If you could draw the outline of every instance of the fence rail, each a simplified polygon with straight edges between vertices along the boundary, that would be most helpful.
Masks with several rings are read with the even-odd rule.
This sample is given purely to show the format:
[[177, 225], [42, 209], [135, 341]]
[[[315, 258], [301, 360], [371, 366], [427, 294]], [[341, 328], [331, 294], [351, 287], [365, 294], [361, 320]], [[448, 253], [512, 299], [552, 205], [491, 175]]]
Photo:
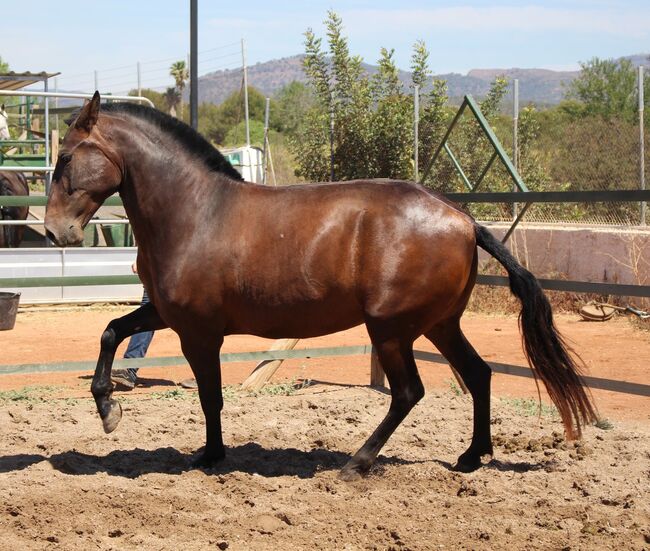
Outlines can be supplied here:
[[[372, 345], [351, 346], [265, 351], [223, 353], [220, 357], [222, 363], [272, 360], [303, 359], [338, 356], [368, 355], [372, 353]], [[50, 372], [93, 371], [96, 365], [96, 361], [75, 361], [71, 362], [19, 364], [11, 365], [0, 365], [0, 375], [39, 373]], [[650, 396], [650, 385], [625, 381], [586, 376], [584, 379], [589, 388], [642, 396]], [[115, 360], [112, 367], [119, 368], [136, 367], [140, 369], [158, 367], [184, 365], [188, 362], [183, 356], [170, 356], [168, 357], [127, 359]], [[527, 367], [495, 362], [489, 362], [492, 372], [527, 378], [534, 378], [532, 371]], [[415, 349], [414, 355], [417, 360], [449, 365], [445, 358], [439, 354]]]

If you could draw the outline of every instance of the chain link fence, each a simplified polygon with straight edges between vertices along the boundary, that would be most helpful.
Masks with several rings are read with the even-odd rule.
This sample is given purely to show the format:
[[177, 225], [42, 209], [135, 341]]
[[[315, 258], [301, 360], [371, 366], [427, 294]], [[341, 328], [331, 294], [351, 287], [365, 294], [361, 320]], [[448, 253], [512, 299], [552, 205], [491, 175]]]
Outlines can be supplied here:
[[[490, 117], [490, 122], [499, 140], [513, 160], [523, 180], [531, 191], [637, 190], [642, 188], [641, 168], [641, 156], [645, 155], [645, 181], [648, 181], [647, 147], [650, 142], [650, 132], [645, 128], [643, 149], [640, 135], [641, 125], [638, 117], [634, 120], [588, 116], [578, 117], [557, 107], [542, 109], [526, 106], [520, 110], [515, 124], [512, 91], [502, 102], [509, 105], [510, 114], [498, 114]], [[497, 158], [481, 181], [482, 174], [492, 155], [493, 149], [470, 112], [466, 110], [448, 140], [448, 145], [469, 182], [473, 184], [481, 180], [479, 191], [505, 192], [513, 190], [512, 180]], [[565, 223], [632, 226], [643, 225], [641, 203], [599, 203], [533, 204], [525, 215], [524, 221], [542, 223]], [[448, 155], [442, 150], [427, 178], [427, 184], [443, 192], [466, 192], [470, 190]], [[516, 214], [516, 206], [505, 204], [471, 204], [466, 207], [477, 218], [488, 221], [511, 221]], [[515, 125], [517, 130], [517, 154], [513, 151]]]

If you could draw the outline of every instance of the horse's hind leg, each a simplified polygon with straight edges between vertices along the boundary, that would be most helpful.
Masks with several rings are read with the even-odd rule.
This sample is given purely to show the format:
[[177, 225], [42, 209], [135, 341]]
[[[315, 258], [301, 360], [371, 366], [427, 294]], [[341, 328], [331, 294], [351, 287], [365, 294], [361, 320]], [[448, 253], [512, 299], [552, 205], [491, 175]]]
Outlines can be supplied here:
[[198, 335], [194, 332], [189, 335], [181, 334], [181, 343], [183, 352], [189, 363], [197, 381], [199, 396], [206, 423], [206, 444], [202, 453], [193, 461], [192, 466], [198, 468], [204, 467], [210, 468], [225, 457], [225, 449], [223, 444], [221, 422], [221, 412], [223, 408], [223, 399], [221, 383], [220, 356], [220, 348], [223, 342], [223, 336], [214, 334]]
[[490, 390], [491, 370], [487, 363], [481, 358], [464, 336], [460, 328], [459, 319], [453, 319], [438, 325], [425, 335], [438, 349], [460, 375], [471, 394], [473, 399], [473, 434], [470, 446], [458, 459], [455, 469], [465, 472], [471, 472], [481, 466], [481, 456], [493, 454], [490, 427]]
[[124, 316], [111, 321], [103, 333], [101, 339], [101, 348], [95, 372], [91, 386], [91, 391], [95, 400], [106, 433], [113, 432], [121, 419], [121, 408], [118, 402], [112, 399], [113, 385], [110, 376], [116, 350], [120, 343], [126, 338], [138, 332], [159, 330], [167, 327], [158, 314], [153, 304], [149, 303]]
[[389, 381], [391, 392], [391, 403], [387, 415], [363, 446], [358, 450], [341, 471], [340, 476], [343, 480], [349, 481], [354, 480], [367, 473], [374, 462], [379, 452], [388, 439], [414, 406], [424, 396], [424, 388], [418, 374], [413, 354], [411, 341], [390, 340], [382, 342], [378, 342], [373, 339], [373, 345], [376, 349], [379, 361]]

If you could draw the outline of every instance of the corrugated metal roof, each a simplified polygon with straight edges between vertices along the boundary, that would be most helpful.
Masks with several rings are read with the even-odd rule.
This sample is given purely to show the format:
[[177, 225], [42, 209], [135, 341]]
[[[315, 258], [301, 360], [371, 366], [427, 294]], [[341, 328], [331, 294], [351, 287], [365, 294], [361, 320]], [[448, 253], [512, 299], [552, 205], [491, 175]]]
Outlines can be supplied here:
[[59, 72], [53, 73], [42, 72], [38, 73], [25, 72], [23, 73], [10, 72], [0, 74], [0, 90], [18, 90], [35, 83], [42, 82], [47, 79], [51, 78], [60, 74]]

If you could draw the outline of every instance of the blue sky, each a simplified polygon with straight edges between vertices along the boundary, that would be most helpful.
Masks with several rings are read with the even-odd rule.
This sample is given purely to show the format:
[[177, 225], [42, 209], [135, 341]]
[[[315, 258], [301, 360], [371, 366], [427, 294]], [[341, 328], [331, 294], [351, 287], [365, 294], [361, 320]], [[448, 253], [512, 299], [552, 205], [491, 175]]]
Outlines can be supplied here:
[[[199, 74], [219, 69], [236, 68], [240, 65], [239, 40], [245, 38], [249, 64], [301, 53], [303, 49], [303, 32], [311, 26], [319, 37], [324, 35], [323, 22], [329, 9], [335, 10], [343, 19], [352, 53], [359, 54], [369, 63], [376, 62], [381, 47], [394, 48], [398, 67], [408, 70], [412, 44], [418, 39], [424, 39], [431, 52], [430, 64], [435, 72], [466, 72], [472, 68], [541, 67], [556, 69], [575, 69], [578, 62], [596, 56], [606, 58], [650, 51], [650, 0], [601, 1], [597, 0], [498, 1], [470, 0], [455, 2], [404, 0], [303, 1], [299, 2], [249, 0], [237, 3], [199, 0]], [[0, 55], [17, 71], [60, 71], [59, 88], [90, 90], [94, 85], [94, 70], [98, 71], [99, 88], [117, 93], [135, 86], [137, 60], [142, 63], [143, 85], [157, 87], [169, 86], [168, 67], [172, 60], [185, 58], [189, 49], [189, 0], [111, 0], [107, 2], [70, 0], [30, 0], [26, 3], [4, 2], [0, 27]]]

